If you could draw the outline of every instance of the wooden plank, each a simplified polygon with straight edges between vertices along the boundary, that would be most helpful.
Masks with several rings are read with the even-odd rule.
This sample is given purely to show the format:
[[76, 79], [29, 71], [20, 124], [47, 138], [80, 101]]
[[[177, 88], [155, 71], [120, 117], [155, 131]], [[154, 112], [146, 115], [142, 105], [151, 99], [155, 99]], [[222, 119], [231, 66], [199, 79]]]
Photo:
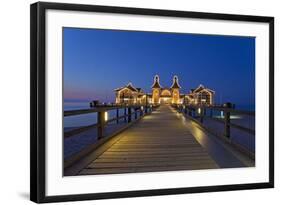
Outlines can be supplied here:
[[165, 146], [159, 147], [161, 146], [155, 147], [157, 146], [152, 146], [148, 145], [148, 148], [144, 146], [140, 147], [131, 147], [127, 146], [117, 147], [114, 146], [109, 149], [108, 151], [129, 151], [127, 152], [134, 151], [159, 151], [163, 150], [168, 152], [169, 151], [176, 151], [176, 150], [180, 151], [184, 151], [188, 149], [188, 150], [193, 149], [199, 149], [200, 151], [202, 150], [200, 146], [199, 148], [198, 145], [191, 144], [188, 146], [172, 146], [174, 147]]
[[210, 159], [209, 156], [203, 155], [188, 155], [186, 156], [178, 157], [177, 155], [176, 157], [170, 156], [164, 157], [160, 156], [156, 157], [141, 157], [137, 158], [129, 157], [121, 157], [103, 158], [99, 158], [94, 161], [94, 163], [101, 162], [125, 162], [123, 163], [132, 162], [162, 162], [177, 161], [181, 161], [185, 162], [188, 160], [193, 160]]
[[150, 146], [151, 148], [156, 147], [187, 147], [190, 145], [194, 145], [196, 143], [192, 142], [183, 142], [175, 143], [159, 144], [158, 142], [148, 143], [123, 143], [118, 142], [117, 144], [116, 142], [116, 148], [121, 148], [134, 147], [139, 148], [143, 147]]
[[213, 169], [218, 168], [218, 166], [213, 164], [214, 165], [209, 165], [199, 164], [195, 166], [190, 166], [186, 165], [182, 166], [178, 166], [164, 167], [166, 166], [160, 167], [154, 167], [156, 166], [150, 167], [131, 168], [127, 168], [103, 169], [84, 169], [78, 174], [82, 175], [86, 175], [105, 174], [112, 174], [129, 173], [148, 172], [167, 171], [175, 171], [192, 170], [209, 169]]
[[211, 165], [215, 162], [209, 158], [207, 159], [198, 160], [180, 161], [161, 161], [147, 162], [149, 161], [143, 162], [128, 162], [124, 163], [116, 162], [107, 163], [99, 162], [94, 162], [88, 166], [86, 167], [89, 168], [122, 168], [133, 167], [131, 168], [146, 167], [154, 167], [165, 166], [163, 167], [178, 166], [185, 166], [183, 165], [195, 166], [199, 164], [201, 165], [202, 164], [206, 165], [206, 166], [210, 164]]
[[178, 149], [182, 148], [183, 149], [187, 148], [200, 147], [201, 149], [200, 145], [194, 143], [178, 144], [173, 145], [167, 144], [150, 144], [146, 143], [148, 144], [133, 144], [135, 145], [129, 144], [130, 145], [124, 144], [116, 144], [112, 147], [115, 149], [126, 149], [130, 148], [134, 149], [143, 148], [149, 149], [162, 148], [166, 148], [173, 149], [177, 148]]
[[147, 144], [151, 143], [160, 144], [180, 144], [185, 142], [189, 143], [190, 142], [194, 142], [194, 139], [181, 139], [175, 140], [175, 138], [171, 139], [163, 139], [162, 137], [161, 141], [160, 141], [153, 139], [140, 139], [142, 138], [137, 139], [133, 138], [135, 139], [128, 139], [124, 140], [123, 138], [116, 144]]
[[203, 158], [203, 159], [208, 155], [204, 154], [196, 153], [187, 154], [183, 153], [184, 154], [172, 154], [174, 155], [167, 154], [163, 154], [145, 155], [130, 155], [132, 156], [124, 155], [105, 155], [101, 156], [95, 160], [111, 159], [114, 160], [114, 159], [118, 160], [119, 159], [133, 160], [137, 161], [141, 159], [146, 160], [150, 159], [156, 161], [159, 159], [163, 158], [170, 159], [179, 158], [177, 159], [186, 158], [197, 158]]
[[111, 158], [126, 158], [128, 159], [133, 158], [137, 159], [138, 158], [164, 158], [175, 157], [180, 158], [178, 157], [192, 156], [197, 157], [195, 156], [202, 157], [206, 156], [206, 153], [201, 153], [191, 152], [189, 153], [174, 153], [171, 155], [170, 153], [166, 153], [162, 154], [160, 153], [152, 155], [150, 154], [141, 154], [143, 155], [137, 154], [133, 155], [133, 154], [128, 155], [127, 153], [125, 154], [121, 153], [112, 155], [113, 154], [105, 154], [101, 155], [96, 159]]
[[104, 152], [103, 155], [116, 155], [120, 154], [135, 155], [139, 154], [146, 155], [163, 154], [172, 154], [189, 153], [202, 153], [206, 154], [208, 153], [204, 153], [200, 148], [196, 149], [193, 149], [179, 150], [161, 150], [143, 151], [126, 151], [128, 150], [120, 151], [116, 151], [112, 150]]

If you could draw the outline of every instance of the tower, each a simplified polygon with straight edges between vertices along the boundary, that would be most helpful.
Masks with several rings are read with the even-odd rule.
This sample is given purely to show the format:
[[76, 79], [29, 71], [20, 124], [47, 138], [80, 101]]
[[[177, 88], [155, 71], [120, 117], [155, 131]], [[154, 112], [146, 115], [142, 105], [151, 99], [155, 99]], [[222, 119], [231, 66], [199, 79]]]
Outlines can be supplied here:
[[154, 77], [154, 82], [152, 86], [151, 85], [152, 91], [152, 103], [155, 104], [159, 104], [160, 102], [160, 96], [161, 86], [159, 82], [159, 77], [160, 76], [156, 75]]
[[179, 89], [181, 88], [178, 82], [178, 77], [175, 75], [173, 78], [173, 83], [171, 87], [170, 88], [172, 92], [172, 103], [175, 104], [179, 104], [180, 102], [180, 94]]

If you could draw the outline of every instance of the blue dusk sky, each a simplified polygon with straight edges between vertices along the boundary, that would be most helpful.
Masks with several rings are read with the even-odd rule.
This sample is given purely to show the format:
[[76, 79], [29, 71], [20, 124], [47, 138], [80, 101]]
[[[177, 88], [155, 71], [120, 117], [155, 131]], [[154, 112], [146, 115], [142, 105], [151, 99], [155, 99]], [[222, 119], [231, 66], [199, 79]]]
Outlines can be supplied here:
[[130, 81], [136, 87], [140, 87], [146, 92], [151, 92], [154, 74], [160, 75], [160, 84], [164, 87], [170, 87], [172, 83], [172, 79], [174, 75], [178, 76], [181, 87], [181, 93], [188, 93], [190, 89], [196, 88], [200, 83], [216, 92], [215, 99], [216, 103], [231, 102], [243, 106], [253, 106], [255, 103], [255, 37], [249, 37], [189, 34], [130, 31], [104, 30], [92, 29], [64, 28], [63, 32], [64, 48], [64, 102], [100, 100], [102, 102], [114, 102], [115, 96], [113, 89], [127, 85]]

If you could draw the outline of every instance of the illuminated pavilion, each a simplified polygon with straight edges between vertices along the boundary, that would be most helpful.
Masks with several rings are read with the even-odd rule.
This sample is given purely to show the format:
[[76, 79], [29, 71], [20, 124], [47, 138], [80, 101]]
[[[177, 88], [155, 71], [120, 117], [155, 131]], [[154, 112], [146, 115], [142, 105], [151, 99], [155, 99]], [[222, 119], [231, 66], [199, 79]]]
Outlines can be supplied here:
[[203, 85], [199, 85], [196, 89], [191, 89], [189, 93], [187, 94], [180, 93], [181, 87], [177, 76], [174, 75], [172, 85], [169, 87], [162, 87], [160, 84], [160, 79], [158, 75], [154, 75], [154, 81], [151, 87], [153, 93], [146, 93], [140, 88], [134, 87], [132, 83], [128, 83], [126, 86], [118, 88], [114, 90], [116, 94], [116, 104], [143, 104], [147, 103], [152, 104], [183, 104], [205, 105], [209, 106], [214, 104], [214, 99], [215, 91], [205, 87]]

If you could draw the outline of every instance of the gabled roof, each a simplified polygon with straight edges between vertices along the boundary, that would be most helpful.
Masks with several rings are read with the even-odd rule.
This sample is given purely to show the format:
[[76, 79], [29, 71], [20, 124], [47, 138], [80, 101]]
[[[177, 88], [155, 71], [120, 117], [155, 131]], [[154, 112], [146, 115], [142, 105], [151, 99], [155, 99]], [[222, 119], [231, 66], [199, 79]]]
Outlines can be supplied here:
[[153, 88], [161, 88], [161, 86], [159, 82], [159, 77], [160, 76], [156, 75], [154, 77], [154, 82], [152, 86], [150, 87]]
[[139, 91], [133, 86], [131, 82], [129, 83], [128, 84], [126, 87], [131, 90], [133, 91], [137, 91], [135, 92]]
[[196, 89], [192, 91], [192, 93], [196, 93], [200, 92], [204, 90], [212, 93], [214, 93], [216, 92], [208, 88], [205, 88], [201, 83]]
[[194, 91], [193, 89], [193, 93], [199, 92], [205, 88], [201, 83]]
[[117, 92], [119, 91], [127, 87], [120, 87], [113, 90]]
[[216, 92], [208, 88], [203, 89], [209, 92], [214, 93]]
[[115, 89], [116, 93], [117, 92], [125, 88], [130, 89], [130, 90], [135, 92], [139, 92], [139, 90], [133, 86], [131, 82], [129, 83], [127, 84], [129, 85], [119, 88]]
[[181, 88], [181, 87], [178, 82], [178, 77], [175, 75], [173, 78], [173, 83], [171, 87], [172, 88], [176, 89], [177, 87], [177, 89]]

